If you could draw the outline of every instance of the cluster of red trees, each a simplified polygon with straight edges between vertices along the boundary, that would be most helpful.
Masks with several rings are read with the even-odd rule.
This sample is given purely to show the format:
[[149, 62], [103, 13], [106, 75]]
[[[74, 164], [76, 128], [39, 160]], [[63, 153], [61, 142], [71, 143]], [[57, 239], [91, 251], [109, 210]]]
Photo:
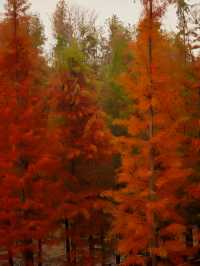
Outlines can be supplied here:
[[[43, 80], [46, 73], [44, 67], [44, 59], [38, 46], [33, 44], [35, 40], [32, 31], [32, 17], [27, 14], [29, 6], [28, 2], [24, 0], [7, 0], [5, 16], [0, 25], [0, 77], [1, 138], [0, 167], [1, 171], [0, 224], [1, 239], [0, 244], [4, 252], [1, 259], [7, 255], [9, 265], [15, 265], [15, 258], [22, 255], [25, 265], [33, 265], [36, 253], [38, 265], [42, 265], [42, 257], [43, 243], [49, 239], [57, 240], [53, 235], [63, 228], [64, 232], [61, 237], [66, 243], [66, 255], [69, 265], [75, 258], [71, 251], [71, 245], [76, 246], [76, 241], [81, 243], [78, 232], [73, 238], [75, 243], [71, 243], [70, 230], [70, 220], [78, 217], [83, 220], [93, 212], [99, 212], [102, 208], [101, 200], [97, 201], [101, 190], [92, 185], [82, 186], [83, 180], [77, 178], [76, 171], [83, 171], [87, 174], [84, 164], [95, 163], [99, 160], [107, 160], [111, 153], [111, 141], [110, 132], [106, 129], [102, 111], [98, 107], [95, 101], [95, 96], [90, 92], [84, 79], [81, 75], [69, 75], [61, 71], [52, 76], [47, 86]], [[81, 164], [83, 169], [77, 169]]]
[[[0, 23], [0, 233], [0, 264], [13, 266], [18, 262], [26, 266], [37, 265], [42, 266], [47, 259], [48, 249], [52, 246], [57, 246], [56, 251], [60, 250], [60, 244], [64, 247], [65, 255], [61, 255], [53, 265], [60, 262], [66, 265], [96, 265], [97, 261], [106, 266], [106, 253], [109, 248], [105, 245], [107, 229], [112, 226], [109, 244], [115, 252], [123, 255], [115, 258], [124, 265], [180, 266], [191, 265], [199, 252], [198, 217], [198, 203], [200, 195], [199, 170], [200, 143], [199, 139], [200, 59], [191, 55], [190, 45], [186, 44], [185, 38], [175, 40], [161, 29], [161, 21], [169, 2], [149, 0], [143, 2], [143, 15], [138, 26], [135, 38], [129, 42], [124, 57], [129, 53], [127, 68], [115, 77], [115, 81], [122, 87], [126, 96], [124, 101], [129, 107], [129, 114], [119, 119], [113, 119], [111, 128], [98, 100], [99, 76], [94, 82], [94, 73], [87, 69], [88, 65], [77, 48], [77, 44], [66, 29], [64, 7], [64, 1], [60, 1], [54, 16], [54, 24], [57, 42], [54, 51], [53, 63], [47, 64], [41, 49], [42, 36], [37, 18], [29, 13], [29, 3], [25, 0], [6, 0], [4, 17]], [[111, 166], [116, 155], [121, 158], [116, 172], [118, 176], [117, 184], [106, 179], [113, 179], [114, 172]], [[115, 134], [112, 125], [122, 129], [123, 134]], [[189, 246], [187, 238], [191, 236], [191, 227], [193, 232], [193, 244]], [[91, 58], [93, 51], [88, 49], [90, 54], [88, 61], [96, 68]], [[193, 208], [196, 215], [192, 221], [189, 211]], [[94, 251], [98, 243], [101, 250], [100, 254]], [[67, 65], [64, 60], [66, 56]]]

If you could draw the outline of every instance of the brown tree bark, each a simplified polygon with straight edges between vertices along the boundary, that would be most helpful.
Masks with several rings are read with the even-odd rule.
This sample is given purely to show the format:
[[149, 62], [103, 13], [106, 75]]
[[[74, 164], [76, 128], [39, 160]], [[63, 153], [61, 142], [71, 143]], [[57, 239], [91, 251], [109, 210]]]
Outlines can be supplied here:
[[40, 238], [38, 241], [38, 266], [42, 266], [43, 262], [42, 264], [42, 241]]
[[8, 250], [8, 262], [9, 266], [14, 266], [14, 262], [13, 255], [11, 250]]
[[70, 224], [68, 219], [65, 219], [64, 223], [65, 227], [65, 249], [66, 259], [68, 263], [71, 263], [72, 260], [71, 255], [71, 241], [69, 235]]
[[[34, 264], [34, 255], [32, 249], [28, 247], [24, 252], [24, 260], [25, 266], [33, 266]], [[32, 244], [32, 240], [27, 240], [25, 244], [27, 245], [31, 245]]]

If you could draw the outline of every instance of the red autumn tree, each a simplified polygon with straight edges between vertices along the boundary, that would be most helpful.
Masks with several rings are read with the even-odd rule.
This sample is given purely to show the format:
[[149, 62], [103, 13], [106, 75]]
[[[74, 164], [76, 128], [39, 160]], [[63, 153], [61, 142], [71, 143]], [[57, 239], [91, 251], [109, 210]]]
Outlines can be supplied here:
[[184, 129], [185, 139], [186, 137], [185, 145], [185, 149], [187, 156], [187, 165], [193, 169], [193, 172], [189, 179], [190, 183], [188, 190], [189, 192], [189, 197], [186, 198], [185, 203], [185, 209], [184, 213], [189, 225], [188, 229], [193, 248], [196, 253], [193, 259], [198, 261], [199, 255], [198, 256], [199, 242], [199, 200], [200, 192], [199, 177], [200, 179], [199, 170], [200, 139], [199, 128], [199, 118], [200, 114], [199, 105], [200, 99], [199, 88], [199, 58], [195, 56], [195, 60], [192, 62], [187, 62], [186, 67], [186, 72], [184, 80], [185, 100], [185, 104], [187, 112], [187, 118]]
[[[52, 78], [50, 97], [49, 130], [49, 138], [53, 140], [50, 149], [53, 149], [56, 157], [60, 162], [61, 166], [61, 171], [57, 173], [57, 178], [63, 182], [61, 193], [61, 203], [58, 209], [58, 219], [62, 219], [65, 229], [65, 251], [68, 263], [70, 263], [89, 257], [85, 252], [84, 245], [89, 246], [88, 239], [90, 236], [86, 234], [84, 237], [86, 241], [81, 240], [82, 231], [81, 226], [76, 224], [77, 217], [83, 220], [83, 225], [86, 221], [95, 210], [100, 210], [104, 206], [99, 196], [104, 187], [100, 184], [104, 177], [96, 172], [97, 162], [110, 162], [112, 152], [111, 135], [106, 128], [105, 120], [105, 116], [97, 104], [94, 78], [93, 74], [77, 41], [73, 36], [65, 35], [67, 25], [64, 6], [64, 1], [60, 1], [54, 17], [56, 44], [54, 51], [54, 62], [53, 60], [54, 71]], [[75, 255], [78, 251], [79, 255]], [[67, 41], [70, 37], [70, 42]]]
[[48, 182], [41, 177], [43, 177], [41, 173], [44, 159], [48, 158], [45, 152], [46, 142], [46, 126], [47, 116], [42, 99], [42, 91], [41, 74], [43, 70], [44, 63], [39, 45], [34, 45], [34, 40], [31, 34], [31, 16], [27, 14], [29, 6], [28, 1], [22, 0], [8, 0], [6, 3], [6, 9], [4, 18], [0, 25], [1, 36], [0, 45], [0, 73], [1, 79], [0, 83], [1, 91], [1, 137], [1, 188], [0, 229], [5, 237], [1, 239], [1, 247], [8, 250], [9, 265], [14, 265], [14, 256], [22, 254], [26, 265], [33, 265], [33, 260], [34, 240], [39, 240], [45, 235], [48, 230], [49, 209], [47, 203], [47, 196], [52, 189], [46, 194], [45, 193], [48, 188]]
[[[59, 210], [59, 214], [64, 220], [66, 231], [66, 235], [68, 235], [70, 219], [72, 224], [77, 215], [81, 215], [88, 218], [93, 209], [100, 208], [102, 204], [98, 208], [98, 198], [103, 188], [95, 184], [95, 176], [91, 176], [90, 172], [91, 170], [90, 166], [95, 165], [97, 161], [105, 161], [111, 159], [112, 149], [110, 140], [111, 136], [105, 126], [104, 117], [102, 113], [96, 104], [94, 93], [87, 88], [85, 82], [81, 81], [78, 76], [74, 76], [66, 71], [65, 78], [61, 84], [59, 81], [61, 79], [56, 79], [56, 82], [52, 89], [51, 104], [51, 109], [49, 117], [49, 136], [53, 140], [51, 149], [54, 149], [54, 153], [57, 157], [63, 167], [61, 167], [61, 172], [57, 172], [58, 178], [63, 181], [62, 198]], [[68, 246], [69, 238], [66, 238], [66, 245], [69, 263], [72, 259], [72, 256]], [[79, 240], [80, 235], [74, 235], [74, 243]]]
[[137, 38], [129, 47], [134, 51], [134, 60], [130, 67], [128, 72], [121, 76], [121, 81], [126, 88], [129, 95], [134, 101], [132, 115], [128, 121], [118, 122], [128, 127], [128, 137], [123, 137], [119, 140], [121, 144], [122, 164], [119, 174], [119, 182], [123, 184], [123, 188], [114, 194], [118, 207], [114, 209], [114, 233], [119, 234], [119, 250], [125, 257], [124, 265], [162, 265], [166, 263], [170, 265], [182, 265], [184, 258], [189, 252], [185, 245], [184, 236], [186, 229], [186, 223], [183, 218], [180, 209], [187, 186], [187, 179], [191, 172], [190, 168], [186, 165], [183, 149], [185, 137], [183, 133], [183, 124], [185, 112], [182, 94], [182, 73], [168, 36], [163, 33], [160, 28], [160, 20], [165, 10], [166, 3], [160, 3], [150, 0], [144, 2], [144, 16], [138, 25]]

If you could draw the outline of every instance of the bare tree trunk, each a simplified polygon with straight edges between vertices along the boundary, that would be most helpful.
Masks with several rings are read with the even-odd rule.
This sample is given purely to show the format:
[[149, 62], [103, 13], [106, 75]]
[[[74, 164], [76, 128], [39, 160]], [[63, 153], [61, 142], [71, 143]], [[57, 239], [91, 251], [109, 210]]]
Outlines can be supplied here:
[[102, 257], [101, 255], [102, 259], [102, 266], [105, 266], [106, 264], [106, 253], [105, 255], [106, 251], [105, 244], [104, 236], [105, 238], [104, 233], [105, 232], [101, 232], [100, 240], [101, 242], [101, 249]]
[[121, 256], [118, 254], [116, 254], [116, 263], [117, 265], [121, 263]]
[[66, 258], [68, 263], [71, 263], [72, 260], [71, 255], [71, 240], [69, 236], [70, 224], [68, 219], [65, 219], [64, 223], [65, 227], [65, 250]]
[[94, 239], [92, 235], [91, 234], [88, 238], [88, 242], [89, 248], [90, 257], [92, 265], [94, 265]]
[[72, 243], [73, 256], [72, 263], [73, 265], [77, 265], [77, 247], [75, 243], [73, 241]]
[[25, 257], [25, 266], [34, 266], [34, 263], [33, 254], [30, 250], [29, 252], [26, 252]]
[[187, 51], [186, 48], [187, 50], [186, 45], [186, 20], [185, 15], [183, 10], [183, 35], [184, 49], [184, 62], [186, 65], [187, 61]]
[[38, 241], [38, 266], [42, 266], [43, 262], [42, 264], [42, 241], [40, 238]]
[[17, 5], [16, 0], [13, 3], [13, 40], [15, 47], [15, 56], [14, 54], [15, 60], [15, 81], [17, 84], [18, 80], [18, 40], [17, 36], [18, 32], [18, 22]]
[[14, 264], [13, 255], [11, 250], [8, 250], [8, 262], [9, 266], [14, 266]]
[[[34, 254], [31, 246], [33, 242], [34, 241], [30, 238], [26, 238], [28, 239], [23, 239], [23, 244], [25, 245], [25, 249], [23, 254], [24, 258], [25, 266], [33, 266], [34, 264]], [[21, 202], [24, 204], [26, 200], [25, 189], [23, 186], [21, 193]], [[27, 217], [27, 213], [24, 211], [22, 211], [22, 216], [25, 221]]]
[[[33, 266], [34, 264], [34, 256], [33, 252], [31, 248], [27, 248], [24, 253], [24, 258], [25, 266]], [[28, 245], [32, 244], [32, 240], [27, 240], [26, 243]]]

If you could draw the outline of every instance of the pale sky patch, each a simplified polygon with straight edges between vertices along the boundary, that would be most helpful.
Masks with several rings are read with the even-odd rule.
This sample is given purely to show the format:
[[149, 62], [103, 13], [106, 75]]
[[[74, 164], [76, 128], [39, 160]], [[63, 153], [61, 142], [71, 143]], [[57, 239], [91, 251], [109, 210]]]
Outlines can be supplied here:
[[[98, 16], [98, 20], [97, 21], [99, 25], [104, 25], [106, 19], [110, 17], [115, 14], [126, 24], [136, 24], [140, 16], [141, 10], [140, 1], [136, 0], [137, 1], [131, 0], [71, 0], [70, 3], [87, 9], [94, 10]], [[43, 23], [45, 26], [46, 35], [49, 40], [49, 44], [52, 40], [51, 21], [52, 14], [55, 9], [57, 1], [55, 0], [31, 0], [32, 8], [30, 9], [34, 12], [39, 13]], [[171, 7], [165, 16], [164, 23], [167, 30], [171, 31], [176, 29], [176, 15], [175, 8]], [[6, 0], [0, 0], [0, 12], [3, 13], [3, 6]], [[189, 2], [199, 2], [199, 0], [192, 0]]]

